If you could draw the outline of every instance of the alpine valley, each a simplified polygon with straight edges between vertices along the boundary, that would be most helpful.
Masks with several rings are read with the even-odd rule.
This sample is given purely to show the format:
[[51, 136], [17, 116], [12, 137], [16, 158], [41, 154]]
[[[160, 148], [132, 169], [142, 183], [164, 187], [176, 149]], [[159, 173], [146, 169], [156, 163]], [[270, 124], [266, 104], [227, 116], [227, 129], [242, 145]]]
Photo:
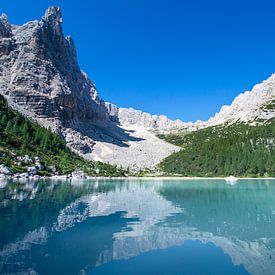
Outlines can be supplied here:
[[3, 13], [0, 18], [0, 142], [0, 174], [29, 173], [44, 175], [76, 173], [77, 169], [91, 175], [119, 176], [148, 174], [152, 175], [207, 176], [248, 176], [275, 177], [275, 75], [271, 75], [267, 80], [257, 85], [253, 89], [237, 96], [230, 106], [223, 106], [215, 116], [204, 122], [189, 123], [178, 120], [173, 121], [162, 115], [152, 115], [138, 110], [118, 107], [101, 99], [94, 84], [78, 65], [76, 50], [72, 38], [63, 34], [61, 10], [57, 7], [50, 7], [41, 19], [29, 22], [21, 26], [11, 24]]

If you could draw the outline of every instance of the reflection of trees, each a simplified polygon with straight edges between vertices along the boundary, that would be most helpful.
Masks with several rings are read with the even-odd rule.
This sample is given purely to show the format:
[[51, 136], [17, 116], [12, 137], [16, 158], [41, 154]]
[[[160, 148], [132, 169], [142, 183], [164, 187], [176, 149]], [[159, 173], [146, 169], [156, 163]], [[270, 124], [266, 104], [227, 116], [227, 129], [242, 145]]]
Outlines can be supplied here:
[[169, 218], [164, 222], [172, 226], [181, 223], [189, 227], [197, 228], [197, 230], [204, 232], [210, 232], [217, 236], [231, 237], [235, 237], [242, 240], [253, 240], [261, 238], [274, 238], [275, 218], [274, 214], [275, 206], [275, 187], [274, 182], [262, 181], [239, 181], [237, 185], [231, 186], [225, 185], [225, 181], [211, 181], [211, 184], [207, 184], [208, 180], [199, 182], [189, 181], [179, 183], [171, 181], [164, 184], [159, 188], [159, 193], [166, 199], [170, 201], [176, 206], [185, 210]]

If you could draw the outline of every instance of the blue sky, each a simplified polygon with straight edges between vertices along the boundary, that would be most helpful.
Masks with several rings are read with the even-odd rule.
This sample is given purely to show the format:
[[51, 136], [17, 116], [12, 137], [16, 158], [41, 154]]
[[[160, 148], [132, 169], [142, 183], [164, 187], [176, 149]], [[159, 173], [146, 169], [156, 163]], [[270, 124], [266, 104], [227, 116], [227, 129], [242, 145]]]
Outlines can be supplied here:
[[40, 18], [48, 6], [57, 5], [62, 8], [64, 33], [73, 37], [77, 48], [79, 64], [95, 83], [102, 98], [123, 107], [132, 107], [156, 114], [165, 114], [171, 118], [179, 118], [189, 122], [199, 119], [206, 119], [217, 112], [223, 104], [230, 104], [234, 97], [245, 90], [249, 90], [257, 83], [262, 81], [275, 71], [275, 1], [231, 0], [107, 0], [52, 1], [42, 0], [1, 0], [0, 11], [7, 13], [12, 23], [21, 24], [27, 21]]

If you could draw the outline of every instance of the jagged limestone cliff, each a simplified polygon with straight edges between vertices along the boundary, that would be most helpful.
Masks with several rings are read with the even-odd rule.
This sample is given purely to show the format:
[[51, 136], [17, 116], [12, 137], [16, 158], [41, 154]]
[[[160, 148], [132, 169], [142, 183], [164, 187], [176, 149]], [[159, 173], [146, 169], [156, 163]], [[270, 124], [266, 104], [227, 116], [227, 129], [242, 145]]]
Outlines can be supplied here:
[[0, 16], [0, 94], [6, 98], [10, 106], [27, 116], [35, 120], [43, 126], [49, 128], [63, 136], [68, 146], [74, 151], [89, 159], [99, 160], [137, 169], [151, 167], [178, 148], [160, 140], [143, 129], [125, 129], [119, 125], [119, 121], [110, 115], [110, 111], [104, 101], [98, 97], [97, 90], [86, 74], [81, 71], [77, 62], [76, 50], [72, 38], [63, 36], [62, 25], [62, 18], [60, 8], [51, 6], [46, 12], [42, 19], [29, 22], [21, 26], [16, 26], [9, 23], [6, 15]]

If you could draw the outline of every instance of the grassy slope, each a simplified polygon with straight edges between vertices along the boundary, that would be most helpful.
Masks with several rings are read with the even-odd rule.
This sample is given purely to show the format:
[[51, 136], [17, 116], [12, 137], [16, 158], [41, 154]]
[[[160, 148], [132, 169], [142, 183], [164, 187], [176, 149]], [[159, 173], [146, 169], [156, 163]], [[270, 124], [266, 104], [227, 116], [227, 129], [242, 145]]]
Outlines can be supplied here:
[[167, 141], [183, 147], [181, 151], [173, 154], [160, 163], [160, 168], [167, 174], [178, 174], [186, 176], [226, 176], [230, 175], [241, 176], [275, 176], [275, 120], [269, 124], [255, 126], [251, 126], [244, 124], [236, 124], [229, 126], [222, 126], [211, 127], [187, 134], [167, 135], [159, 136]]
[[53, 166], [62, 174], [68, 173], [79, 168], [91, 175], [118, 176], [124, 175], [124, 171], [113, 166], [97, 162], [86, 161], [71, 151], [67, 148], [63, 139], [59, 136], [33, 122], [7, 106], [5, 99], [0, 95], [0, 164], [2, 163], [6, 165], [15, 172], [25, 172], [27, 164], [23, 164], [17, 165], [17, 156], [22, 156], [27, 154], [33, 158], [39, 156], [46, 168], [40, 172], [43, 175], [50, 175], [50, 167]]

